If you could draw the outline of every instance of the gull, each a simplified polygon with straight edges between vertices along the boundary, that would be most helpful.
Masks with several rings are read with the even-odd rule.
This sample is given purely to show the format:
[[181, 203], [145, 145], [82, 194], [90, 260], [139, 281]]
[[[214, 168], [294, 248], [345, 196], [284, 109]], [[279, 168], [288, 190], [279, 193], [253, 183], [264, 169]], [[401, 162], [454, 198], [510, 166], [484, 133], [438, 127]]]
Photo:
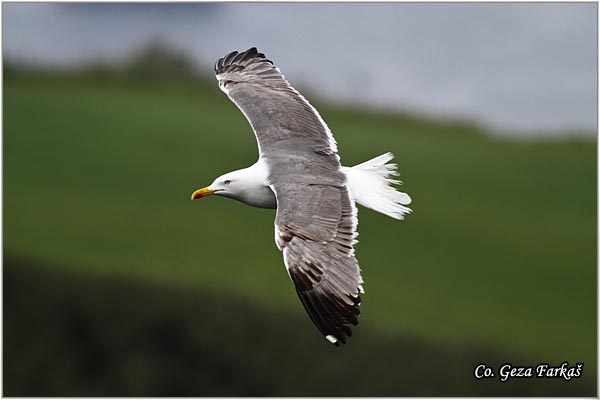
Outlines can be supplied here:
[[292, 87], [272, 61], [253, 47], [243, 52], [234, 51], [219, 59], [214, 67], [219, 87], [242, 112], [252, 127], [258, 143], [259, 160], [250, 167], [230, 172], [219, 177], [210, 185], [192, 192], [192, 200], [215, 195], [231, 198], [256, 207], [277, 209], [275, 221], [275, 243], [282, 252], [285, 266], [300, 299], [311, 320], [328, 341], [336, 345], [345, 343], [352, 334], [351, 326], [358, 325], [360, 294], [364, 293], [363, 282], [354, 249], [356, 243], [358, 221], [356, 203], [399, 220], [409, 213], [410, 196], [394, 188], [397, 165], [390, 163], [394, 156], [389, 152], [352, 167], [341, 166], [335, 139], [318, 112], [299, 92]]

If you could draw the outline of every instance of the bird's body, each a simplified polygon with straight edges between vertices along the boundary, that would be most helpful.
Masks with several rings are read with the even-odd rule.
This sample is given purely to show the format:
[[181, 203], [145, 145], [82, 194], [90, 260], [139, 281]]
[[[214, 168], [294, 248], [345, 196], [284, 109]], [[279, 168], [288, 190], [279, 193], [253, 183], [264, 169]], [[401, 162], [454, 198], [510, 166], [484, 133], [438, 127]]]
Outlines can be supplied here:
[[[346, 178], [346, 184], [353, 200], [364, 207], [370, 208], [396, 219], [402, 219], [404, 213], [411, 211], [402, 205], [411, 203], [410, 197], [404, 193], [395, 190], [388, 185], [397, 182], [388, 178], [395, 173], [395, 165], [386, 163], [394, 157], [391, 153], [387, 153], [366, 162], [353, 167], [340, 167]], [[243, 186], [237, 192], [226, 192], [221, 195], [237, 200], [254, 207], [273, 209], [277, 209], [277, 199], [270, 186], [268, 162], [261, 158], [256, 163], [249, 167], [228, 173], [218, 178], [212, 185], [218, 186], [222, 182], [233, 179]]]
[[215, 66], [219, 86], [246, 116], [256, 135], [259, 148], [259, 160], [252, 166], [226, 174], [218, 178], [209, 186], [193, 193], [192, 199], [215, 194], [235, 199], [256, 207], [277, 208], [275, 224], [275, 242], [284, 255], [284, 262], [301, 300], [311, 319], [328, 340], [335, 344], [344, 343], [351, 334], [350, 325], [358, 325], [360, 295], [363, 291], [359, 266], [354, 254], [358, 222], [355, 202], [398, 219], [411, 210], [404, 206], [410, 203], [410, 197], [392, 188], [396, 165], [387, 163], [394, 157], [388, 153], [353, 167], [342, 167], [333, 135], [316, 110], [285, 79], [279, 69], [254, 48], [241, 53], [233, 52], [220, 59]]

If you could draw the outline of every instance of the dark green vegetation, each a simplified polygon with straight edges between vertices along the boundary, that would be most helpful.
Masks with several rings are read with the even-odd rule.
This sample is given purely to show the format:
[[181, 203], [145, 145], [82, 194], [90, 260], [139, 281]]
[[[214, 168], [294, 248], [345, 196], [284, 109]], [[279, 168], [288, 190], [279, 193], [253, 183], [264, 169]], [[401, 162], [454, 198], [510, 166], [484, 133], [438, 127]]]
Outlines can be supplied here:
[[[477, 381], [471, 375], [474, 366], [485, 360], [488, 365], [500, 366], [507, 358], [484, 347], [461, 344], [436, 344], [415, 336], [398, 337], [384, 336], [365, 326], [350, 345], [341, 350], [332, 346], [324, 346], [321, 337], [302, 333], [308, 327], [304, 320], [284, 312], [268, 312], [249, 301], [214, 290], [182, 290], [177, 286], [161, 284], [141, 284], [118, 278], [102, 279], [38, 267], [11, 257], [5, 261], [5, 284], [7, 297], [11, 299], [5, 313], [5, 391], [6, 395], [46, 396], [50, 394], [77, 396], [133, 395], [142, 396], [339, 396], [394, 396], [400, 393], [407, 396], [490, 395], [594, 395], [594, 375], [570, 383], [562, 380], [536, 381], [514, 379], [502, 384], [499, 380]], [[519, 357], [519, 362], [535, 364], [537, 359]]]
[[[219, 197], [190, 202], [190, 193], [225, 172], [252, 164], [257, 158], [256, 142], [244, 117], [211, 81], [159, 82], [126, 79], [7, 74], [4, 84], [4, 227], [5, 264], [5, 395], [278, 395], [376, 395], [595, 394], [596, 352], [596, 157], [594, 141], [515, 141], [487, 136], [470, 124], [440, 122], [317, 105], [336, 136], [344, 164], [353, 165], [390, 150], [396, 154], [406, 191], [412, 195], [414, 213], [401, 223], [361, 208], [358, 254], [366, 281], [362, 321], [349, 345], [335, 349], [319, 336], [298, 301], [273, 240], [274, 211], [253, 208]], [[474, 381], [471, 371], [478, 362], [519, 364], [585, 362], [584, 378], [565, 384], [533, 379], [505, 384]]]

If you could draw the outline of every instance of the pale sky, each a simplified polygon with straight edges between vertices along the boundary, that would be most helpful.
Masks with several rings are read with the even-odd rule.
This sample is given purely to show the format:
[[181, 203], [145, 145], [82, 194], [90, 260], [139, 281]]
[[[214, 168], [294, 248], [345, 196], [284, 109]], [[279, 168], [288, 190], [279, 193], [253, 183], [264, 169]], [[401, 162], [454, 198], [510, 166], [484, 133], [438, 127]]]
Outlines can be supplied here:
[[596, 3], [378, 3], [374, 4], [304, 3], [280, 4], [264, 3], [165, 3], [143, 4], [3, 3], [3, 47], [5, 56], [48, 64], [68, 65], [94, 59], [118, 60], [152, 40], [159, 39], [185, 51], [196, 61], [199, 70], [211, 74], [213, 61], [228, 52], [256, 46], [278, 65], [293, 85], [307, 90], [309, 95], [320, 100], [361, 104], [367, 107], [382, 107], [445, 117], [470, 118], [494, 129], [510, 131], [514, 134], [555, 135], [565, 130], [580, 129], [595, 133], [597, 118], [597, 40]]

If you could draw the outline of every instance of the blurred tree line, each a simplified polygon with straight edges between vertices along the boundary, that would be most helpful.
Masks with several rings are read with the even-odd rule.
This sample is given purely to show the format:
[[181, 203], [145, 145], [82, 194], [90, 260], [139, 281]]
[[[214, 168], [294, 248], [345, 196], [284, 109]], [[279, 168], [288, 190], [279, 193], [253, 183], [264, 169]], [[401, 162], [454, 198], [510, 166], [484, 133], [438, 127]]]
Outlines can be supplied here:
[[119, 79], [133, 81], [172, 82], [183, 81], [189, 81], [200, 82], [205, 81], [207, 77], [199, 73], [199, 70], [187, 53], [156, 39], [150, 42], [134, 52], [123, 60], [111, 62], [103, 59], [99, 59], [77, 65], [66, 67], [39, 65], [32, 62], [4, 58], [4, 77], [10, 79], [17, 76], [66, 75], [73, 78], [77, 77], [96, 80], [111, 79]]

